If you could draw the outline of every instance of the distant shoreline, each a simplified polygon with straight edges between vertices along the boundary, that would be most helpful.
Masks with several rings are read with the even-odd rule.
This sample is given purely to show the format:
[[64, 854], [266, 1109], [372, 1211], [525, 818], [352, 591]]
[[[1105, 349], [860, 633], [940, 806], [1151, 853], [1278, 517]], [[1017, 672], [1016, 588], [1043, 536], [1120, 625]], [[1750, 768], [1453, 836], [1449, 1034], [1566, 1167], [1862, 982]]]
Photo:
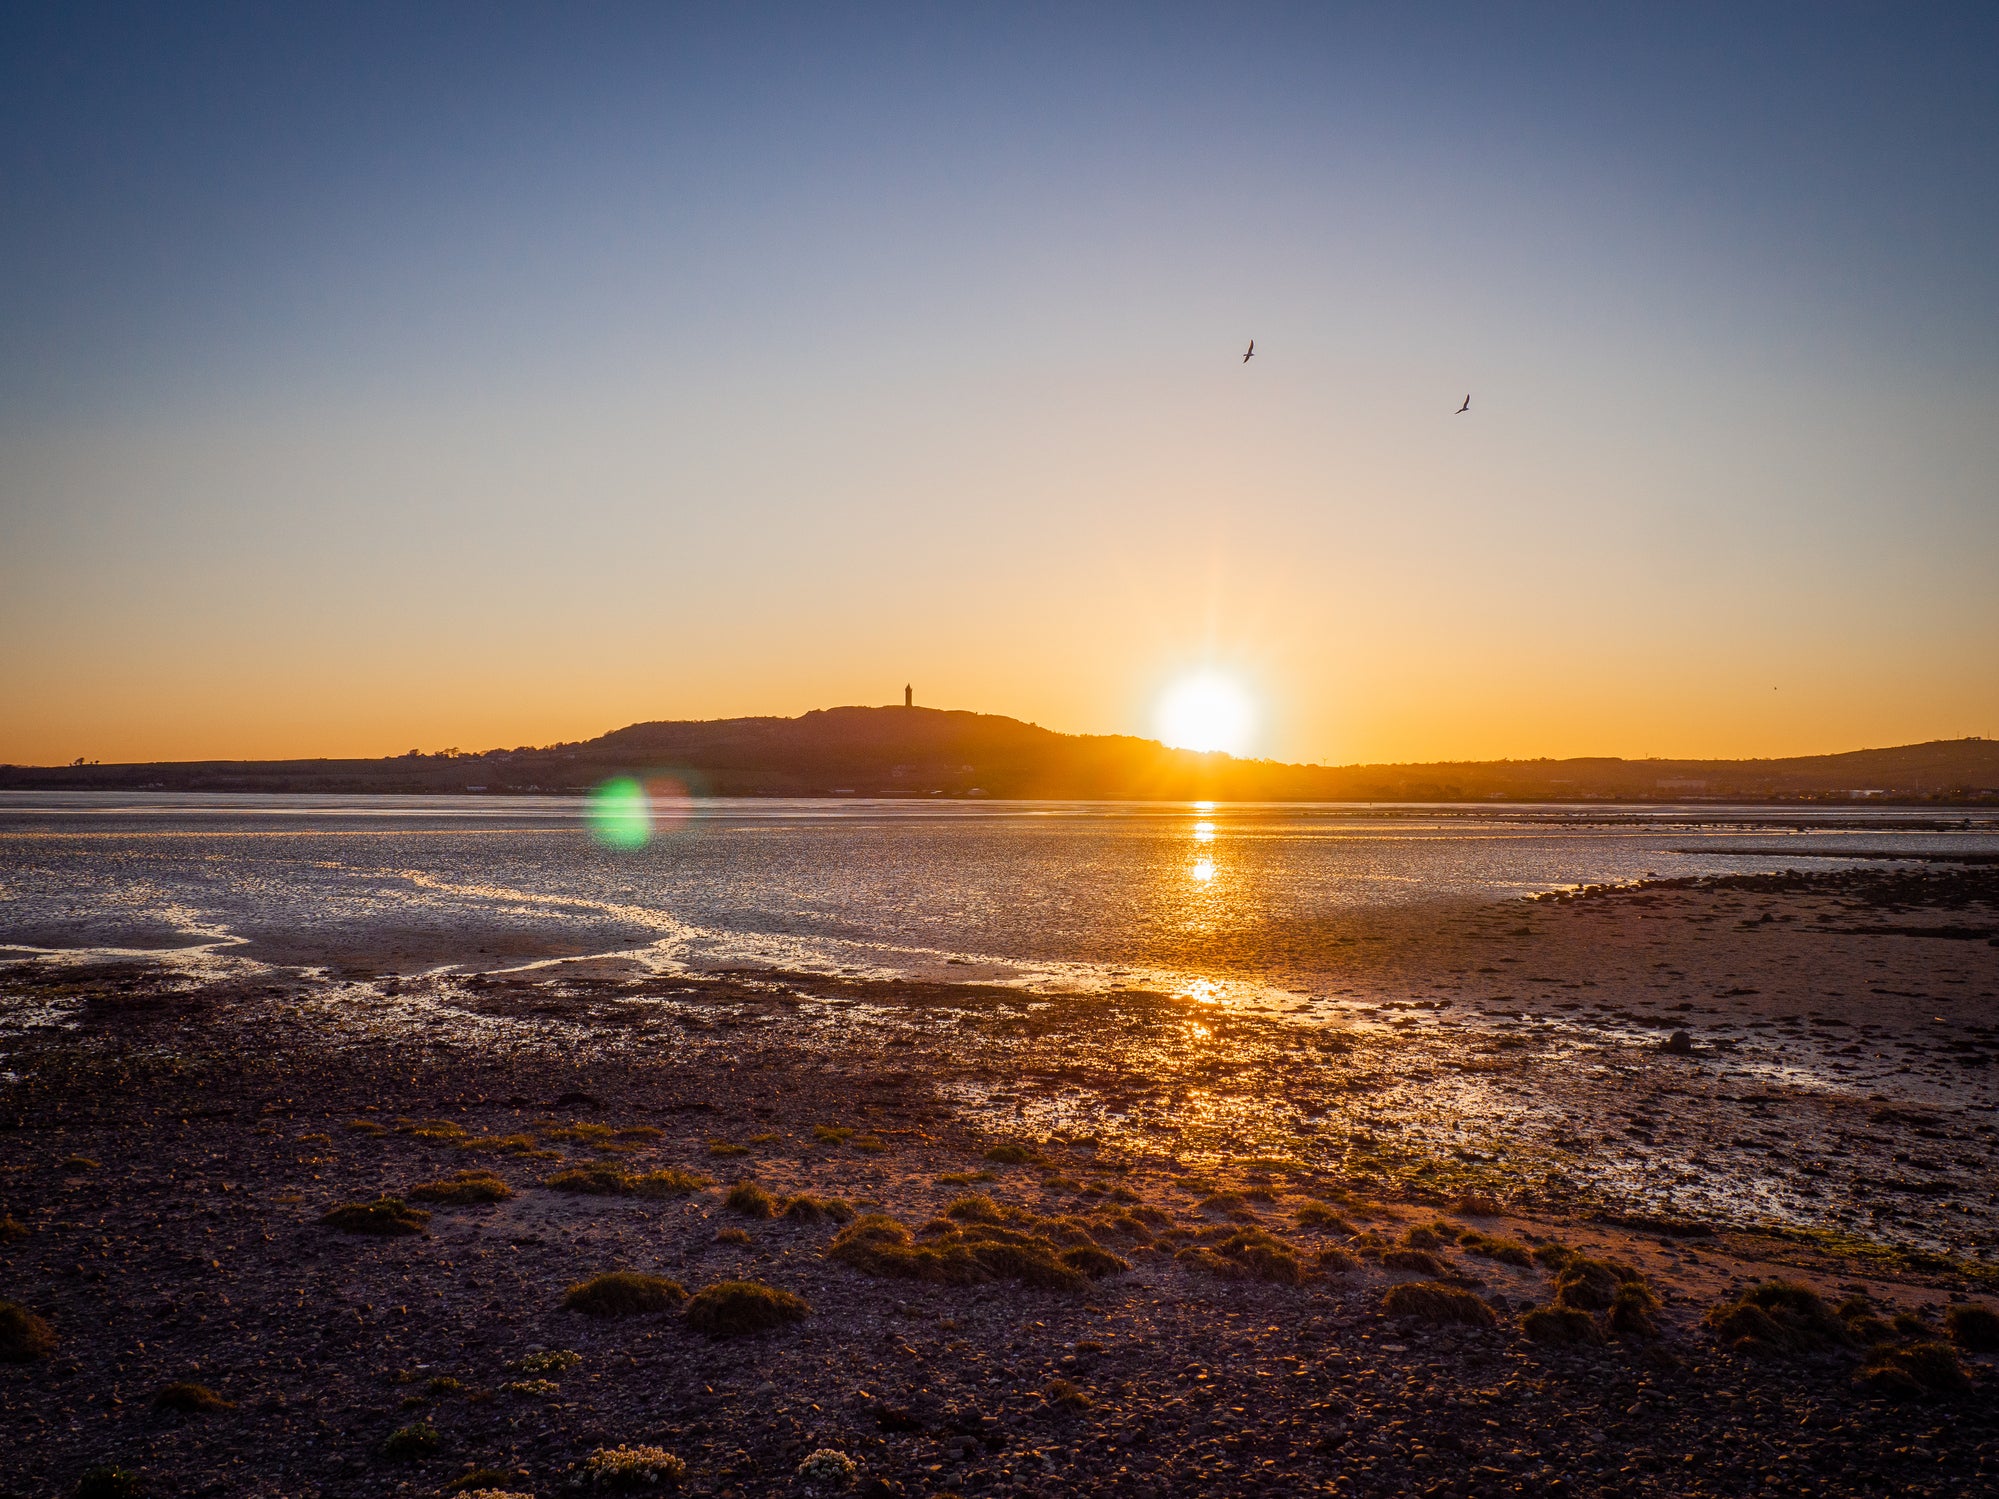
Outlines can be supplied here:
[[1613, 757], [1337, 766], [1284, 764], [1174, 748], [1136, 737], [1062, 734], [1003, 716], [910, 707], [821, 709], [800, 717], [638, 724], [574, 744], [363, 759], [228, 760], [0, 767], [0, 790], [301, 794], [576, 795], [623, 775], [688, 796], [742, 797], [1367, 803], [1854, 804], [1999, 806], [1999, 740], [1972, 738], [1816, 756], [1760, 760], [1625, 759]]

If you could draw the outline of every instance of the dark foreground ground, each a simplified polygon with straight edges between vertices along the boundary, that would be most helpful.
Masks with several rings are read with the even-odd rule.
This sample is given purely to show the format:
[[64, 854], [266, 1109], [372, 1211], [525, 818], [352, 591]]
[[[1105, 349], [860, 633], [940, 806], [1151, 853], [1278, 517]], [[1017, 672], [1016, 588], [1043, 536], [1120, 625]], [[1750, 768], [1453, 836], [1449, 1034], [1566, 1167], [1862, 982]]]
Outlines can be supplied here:
[[[695, 981], [593, 971], [452, 986], [336, 975], [189, 983], [119, 966], [17, 966], [0, 983], [23, 1027], [8, 1041], [0, 1096], [0, 1294], [46, 1321], [55, 1346], [0, 1370], [0, 1494], [68, 1495], [90, 1469], [115, 1465], [152, 1496], [435, 1494], [475, 1469], [483, 1487], [549, 1495], [582, 1484], [579, 1467], [596, 1448], [653, 1444], [685, 1463], [683, 1490], [701, 1494], [810, 1494], [800, 1463], [822, 1448], [854, 1463], [853, 1493], [1045, 1494], [1971, 1494], [1999, 1489], [1999, 1375], [1965, 1308], [1995, 1302], [1990, 1250], [1916, 1220], [1983, 1221], [1993, 1202], [1990, 1114], [1969, 1079], [1992, 1021], [1985, 940], [1846, 930], [1828, 924], [1844, 893], [1779, 885], [1663, 890], [1537, 909], [1499, 925], [1479, 916], [1426, 981], [1391, 954], [1356, 982], [1407, 1011], [1356, 1012], [1351, 1029], [1311, 1043], [1239, 1036], [1223, 1052], [1182, 1050], [1189, 1025], [1228, 1041], [1230, 1026], [1147, 995], [1095, 1012], [1085, 1028], [1019, 1002], [721, 975]], [[1768, 1020], [1769, 1076], [1746, 1099], [1716, 1027], [1763, 1045], [1744, 1012], [1700, 1034], [1691, 1059], [1640, 1017], [1647, 1005], [1702, 1013], [1746, 998], [1700, 993], [1701, 1012], [1657, 988], [1702, 963], [1796, 967], [1773, 954], [1807, 925], [1839, 939], [1824, 971], [1919, 994], [1939, 962], [1957, 986], [1948, 1038], [1871, 1041], [1842, 1060], [1928, 1090], [1923, 1106], [1853, 1100], [1857, 1150], [1878, 1152], [1895, 1240], [1616, 1210], [1584, 1169], [1735, 1108], [1771, 1158], [1773, 1205], [1801, 1200], [1800, 1161], [1851, 1176], [1822, 1122], [1799, 1118], [1809, 1150], [1785, 1150], [1784, 1074], [1831, 1008]], [[1404, 1136], [1383, 1104], [1411, 1075], [1560, 1095], [1570, 1171], [1471, 1136], [1463, 1118]], [[687, 1290], [747, 1279], [797, 1294], [811, 1314], [769, 1330], [717, 1337], [664, 1310], [592, 1317], [564, 1306], [565, 1289], [602, 1271], [652, 1273]], [[998, 1276], [977, 1285], [882, 1272], [903, 1258], [829, 1253], [852, 1204], [917, 1230]], [[420, 1232], [350, 1234], [321, 1222], [328, 1210], [471, 1170], [494, 1174], [514, 1195], [485, 1204], [431, 1205]], [[1493, 1023], [1451, 1030], [1416, 992], [1471, 1003], [1492, 953], [1534, 942]], [[1720, 1326], [1708, 1314], [1753, 1285], [1781, 1277], [1822, 1291], [1827, 1308]], [[677, 1191], [661, 1178], [624, 1195], [559, 1190], [548, 1183], [572, 1166], [609, 1165], [611, 1185], [673, 1167], [713, 1179]], [[1563, 1250], [1617, 1265], [1644, 1291], [1590, 1304], [1586, 1276], [1562, 1290]], [[158, 1392], [195, 1383], [226, 1406], [162, 1409]], [[1987, 919], [1955, 914], [1841, 919], [1847, 928]], [[1679, 1154], [1733, 1160], [1751, 1147], [1720, 1136]], [[1612, 1012], [1592, 1039], [1563, 1018], [1591, 1004]], [[1265, 1099], [1277, 1126], [1220, 1125]], [[522, 1367], [536, 1353], [573, 1351], [571, 1367]]]

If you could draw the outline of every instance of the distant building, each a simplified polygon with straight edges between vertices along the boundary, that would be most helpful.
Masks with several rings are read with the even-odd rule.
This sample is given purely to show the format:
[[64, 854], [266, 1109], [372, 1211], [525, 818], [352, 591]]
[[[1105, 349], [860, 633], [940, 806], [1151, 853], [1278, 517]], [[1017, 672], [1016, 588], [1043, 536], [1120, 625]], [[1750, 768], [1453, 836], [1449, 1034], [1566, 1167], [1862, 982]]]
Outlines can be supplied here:
[[913, 707], [913, 685], [906, 685], [904, 704], [905, 708]]

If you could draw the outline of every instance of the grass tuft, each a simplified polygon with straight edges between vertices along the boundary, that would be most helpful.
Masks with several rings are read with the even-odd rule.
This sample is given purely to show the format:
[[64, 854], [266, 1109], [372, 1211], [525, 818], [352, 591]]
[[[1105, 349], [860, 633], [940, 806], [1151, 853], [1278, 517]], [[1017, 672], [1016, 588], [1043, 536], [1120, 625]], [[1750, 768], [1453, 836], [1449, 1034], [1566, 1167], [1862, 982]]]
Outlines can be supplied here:
[[464, 1170], [448, 1178], [421, 1183], [409, 1190], [409, 1196], [417, 1200], [455, 1206], [493, 1203], [508, 1200], [514, 1195], [512, 1188], [501, 1178], [492, 1172], [480, 1170]]
[[779, 1210], [779, 1201], [762, 1186], [752, 1181], [744, 1180], [735, 1184], [725, 1198], [725, 1206], [730, 1210], [755, 1219], [767, 1220], [776, 1216]]
[[1966, 1394], [1973, 1388], [1970, 1377], [1951, 1345], [1935, 1340], [1873, 1350], [1858, 1377], [1862, 1385], [1873, 1393], [1899, 1398], [1945, 1397]]
[[400, 1198], [384, 1196], [371, 1202], [343, 1204], [325, 1213], [319, 1221], [324, 1225], [347, 1233], [380, 1236], [399, 1236], [423, 1233], [430, 1217], [427, 1211], [411, 1207]]
[[1210, 1241], [1181, 1250], [1175, 1259], [1191, 1268], [1224, 1279], [1261, 1281], [1276, 1284], [1301, 1284], [1307, 1272], [1290, 1245], [1255, 1227], [1240, 1227]]
[[1322, 1202], [1308, 1201], [1297, 1209], [1294, 1220], [1300, 1228], [1320, 1230], [1350, 1235], [1356, 1232], [1354, 1225], [1337, 1210]]
[[1637, 1271], [1619, 1262], [1573, 1255], [1555, 1275], [1555, 1300], [1560, 1305], [1587, 1311], [1606, 1311], [1614, 1305], [1622, 1285], [1643, 1280]]
[[841, 1198], [822, 1198], [808, 1194], [799, 1194], [788, 1199], [783, 1203], [782, 1214], [786, 1219], [798, 1222], [814, 1222], [829, 1220], [844, 1224], [851, 1221], [856, 1215], [857, 1211], [853, 1204]]
[[[945, 1218], [925, 1228], [922, 1242], [907, 1226], [886, 1215], [869, 1214], [852, 1221], [837, 1234], [826, 1252], [829, 1257], [873, 1276], [963, 1286], [1006, 1280], [1053, 1289], [1080, 1289], [1090, 1277], [1082, 1270], [1064, 1262], [1057, 1244], [1044, 1234], [980, 1222], [962, 1224]], [[1023, 1215], [1037, 1227], [1046, 1221]]]
[[57, 1339], [50, 1325], [42, 1318], [16, 1303], [0, 1301], [0, 1362], [26, 1363], [53, 1353], [57, 1346]]
[[673, 1168], [664, 1168], [644, 1173], [631, 1173], [613, 1163], [599, 1161], [573, 1167], [556, 1173], [544, 1184], [552, 1190], [591, 1195], [623, 1195], [659, 1198], [688, 1196], [714, 1184], [710, 1177]]
[[809, 1303], [793, 1293], [753, 1281], [721, 1281], [704, 1288], [688, 1302], [685, 1315], [689, 1326], [712, 1337], [731, 1337], [759, 1332], [801, 1321], [813, 1313]]
[[1473, 1254], [1524, 1268], [1531, 1268], [1535, 1263], [1532, 1253], [1526, 1246], [1515, 1241], [1488, 1235], [1475, 1230], [1468, 1230], [1457, 1237], [1460, 1247]]
[[419, 1423], [397, 1429], [382, 1444], [383, 1455], [392, 1459], [413, 1460], [432, 1455], [440, 1445], [440, 1436], [436, 1429], [427, 1423]]
[[670, 1310], [686, 1299], [687, 1293], [679, 1283], [663, 1277], [628, 1271], [614, 1271], [600, 1274], [568, 1287], [563, 1299], [564, 1308], [595, 1317], [608, 1318], [656, 1313]]
[[1436, 1325], [1494, 1326], [1497, 1320], [1490, 1306], [1480, 1298], [1468, 1291], [1436, 1282], [1407, 1282], [1390, 1287], [1383, 1297], [1383, 1309], [1391, 1315], [1419, 1320]]
[[1448, 1266], [1428, 1250], [1416, 1248], [1393, 1248], [1382, 1251], [1378, 1260], [1387, 1269], [1434, 1278], [1450, 1274]]
[[1730, 1301], [1713, 1308], [1704, 1319], [1707, 1326], [1736, 1352], [1760, 1354], [1783, 1353], [1804, 1354], [1851, 1346], [1857, 1339], [1845, 1320], [1811, 1288], [1794, 1282], [1773, 1279], [1747, 1287]]
[[163, 1386], [155, 1394], [152, 1402], [155, 1408], [187, 1414], [209, 1414], [235, 1409], [235, 1403], [224, 1399], [206, 1386], [190, 1382], [174, 1382]]

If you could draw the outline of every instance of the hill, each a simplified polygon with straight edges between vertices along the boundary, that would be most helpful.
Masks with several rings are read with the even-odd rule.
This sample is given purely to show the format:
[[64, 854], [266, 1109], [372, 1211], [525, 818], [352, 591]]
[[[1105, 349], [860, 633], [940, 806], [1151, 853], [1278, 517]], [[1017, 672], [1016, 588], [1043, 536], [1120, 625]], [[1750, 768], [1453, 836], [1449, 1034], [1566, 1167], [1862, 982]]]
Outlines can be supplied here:
[[579, 792], [617, 774], [675, 778], [698, 794], [787, 796], [864, 795], [1335, 801], [1816, 800], [1853, 798], [1934, 801], [1999, 801], [1999, 740], [1967, 739], [1819, 756], [1757, 760], [1634, 760], [1595, 758], [1328, 767], [1251, 760], [1179, 750], [1131, 736], [1064, 735], [1007, 717], [938, 709], [843, 707], [799, 716], [636, 724], [581, 743], [467, 754], [408, 755], [386, 759], [0, 767], [0, 788], [344, 793]]

